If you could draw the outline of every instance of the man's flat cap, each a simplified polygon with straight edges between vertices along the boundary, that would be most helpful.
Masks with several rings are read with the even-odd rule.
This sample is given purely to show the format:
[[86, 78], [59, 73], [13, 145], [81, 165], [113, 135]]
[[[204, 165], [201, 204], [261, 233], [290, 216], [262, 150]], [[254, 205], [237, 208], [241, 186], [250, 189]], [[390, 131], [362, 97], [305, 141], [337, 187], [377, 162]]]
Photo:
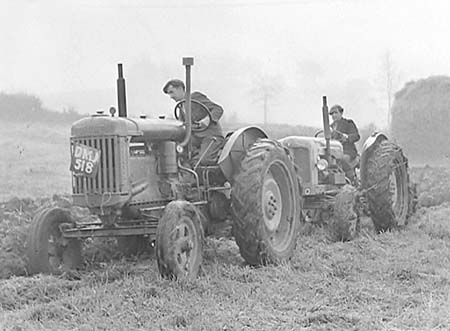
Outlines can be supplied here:
[[329, 113], [330, 114], [335, 113], [333, 112], [340, 111], [338, 112], [343, 113], [344, 109], [339, 105], [338, 104], [334, 105], [330, 108]]

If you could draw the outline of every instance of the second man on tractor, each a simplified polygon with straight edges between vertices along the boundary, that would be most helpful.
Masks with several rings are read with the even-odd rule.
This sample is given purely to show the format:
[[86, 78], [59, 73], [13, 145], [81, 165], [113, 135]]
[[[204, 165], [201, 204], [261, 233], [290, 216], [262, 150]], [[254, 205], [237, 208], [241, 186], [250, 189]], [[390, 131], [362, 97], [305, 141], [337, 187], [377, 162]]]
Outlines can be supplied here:
[[358, 130], [353, 120], [344, 118], [343, 115], [344, 109], [339, 105], [335, 105], [330, 108], [329, 113], [333, 120], [331, 125], [332, 133], [332, 139], [335, 139], [341, 142], [343, 146], [344, 157], [342, 167], [344, 171], [346, 176], [351, 182], [355, 182], [355, 176], [353, 164], [358, 162], [353, 162], [357, 159], [358, 153], [355, 144], [355, 142], [359, 141], [360, 137]]

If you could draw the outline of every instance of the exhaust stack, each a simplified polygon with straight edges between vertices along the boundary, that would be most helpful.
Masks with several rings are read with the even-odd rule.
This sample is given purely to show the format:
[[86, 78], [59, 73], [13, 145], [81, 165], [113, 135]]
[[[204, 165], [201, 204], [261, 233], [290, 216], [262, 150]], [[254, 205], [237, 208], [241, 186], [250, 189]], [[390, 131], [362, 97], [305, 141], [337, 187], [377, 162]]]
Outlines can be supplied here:
[[331, 133], [329, 121], [328, 107], [327, 104], [327, 97], [323, 95], [323, 102], [322, 111], [323, 119], [324, 131], [324, 135], [326, 143], [326, 160], [327, 160], [329, 164], [331, 160], [331, 152], [330, 147]]
[[186, 110], [185, 119], [186, 131], [186, 135], [184, 139], [180, 144], [183, 147], [187, 145], [190, 140], [191, 136], [192, 123], [191, 118], [191, 66], [193, 65], [194, 61], [192, 57], [184, 57], [182, 62], [185, 67], [186, 76], [185, 79], [186, 86], [185, 107], [185, 112]]
[[118, 104], [118, 116], [121, 117], [127, 117], [126, 95], [125, 83], [125, 79], [123, 77], [123, 73], [122, 64], [118, 63], [118, 75], [117, 84]]

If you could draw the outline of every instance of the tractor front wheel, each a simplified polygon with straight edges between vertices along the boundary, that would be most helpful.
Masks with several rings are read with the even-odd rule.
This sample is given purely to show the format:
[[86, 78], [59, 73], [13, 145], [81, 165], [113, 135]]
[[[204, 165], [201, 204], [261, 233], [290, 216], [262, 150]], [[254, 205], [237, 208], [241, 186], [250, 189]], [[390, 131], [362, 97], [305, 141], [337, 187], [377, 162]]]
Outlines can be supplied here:
[[163, 215], [158, 225], [156, 237], [156, 252], [158, 268], [161, 276], [172, 279], [181, 278], [195, 278], [198, 274], [202, 260], [203, 242], [204, 235], [202, 225], [202, 216], [195, 206], [188, 201], [171, 201], [166, 207]]
[[356, 207], [357, 191], [355, 187], [346, 184], [336, 196], [333, 210], [333, 214], [328, 224], [328, 236], [330, 240], [334, 242], [339, 241], [347, 241], [355, 239], [359, 233], [360, 229], [360, 219]]
[[49, 208], [41, 211], [34, 219], [28, 239], [27, 252], [28, 264], [27, 268], [29, 274], [35, 274], [39, 273], [50, 274], [59, 274], [69, 269], [74, 269], [80, 267], [83, 262], [81, 251], [81, 242], [76, 239], [67, 239], [63, 237], [61, 229], [65, 227], [72, 227], [74, 223], [69, 211], [59, 208]]
[[293, 162], [288, 153], [278, 142], [269, 140], [262, 140], [251, 147], [242, 161], [240, 171], [234, 179], [232, 190], [232, 204], [233, 234], [242, 256], [248, 264], [255, 265], [271, 263], [277, 264], [289, 260], [292, 256], [296, 243], [299, 226], [301, 207], [300, 193]]

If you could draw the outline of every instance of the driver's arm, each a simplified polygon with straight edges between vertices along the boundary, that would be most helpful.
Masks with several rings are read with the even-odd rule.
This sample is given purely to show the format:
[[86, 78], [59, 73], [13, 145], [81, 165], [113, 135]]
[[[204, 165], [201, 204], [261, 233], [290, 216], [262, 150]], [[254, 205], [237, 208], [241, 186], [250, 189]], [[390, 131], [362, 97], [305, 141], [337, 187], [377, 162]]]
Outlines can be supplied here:
[[217, 123], [222, 116], [223, 114], [223, 108], [219, 105], [213, 102], [205, 95], [199, 92], [194, 92], [191, 94], [191, 98], [202, 103], [210, 110], [211, 114], [211, 120], [215, 123]]
[[347, 129], [347, 130], [348, 141], [351, 143], [357, 142], [360, 138], [360, 136], [357, 128], [353, 120], [348, 120]]

